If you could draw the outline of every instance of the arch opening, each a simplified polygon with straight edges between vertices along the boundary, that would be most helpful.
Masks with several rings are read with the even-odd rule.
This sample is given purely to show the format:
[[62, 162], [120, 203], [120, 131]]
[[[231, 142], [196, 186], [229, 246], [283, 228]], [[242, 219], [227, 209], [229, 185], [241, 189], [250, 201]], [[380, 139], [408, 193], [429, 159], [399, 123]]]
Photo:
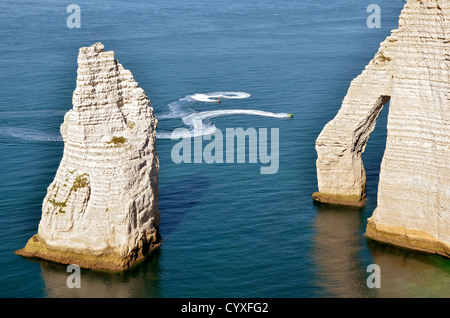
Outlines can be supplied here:
[[377, 95], [372, 93], [357, 106], [347, 99], [343, 101], [343, 106], [335, 118], [327, 124], [316, 141], [316, 149], [318, 154], [317, 165], [317, 176], [319, 188], [318, 192], [313, 193], [313, 200], [320, 202], [363, 207], [366, 201], [366, 174], [363, 163], [362, 156], [384, 106], [390, 101], [390, 95], [382, 94]]

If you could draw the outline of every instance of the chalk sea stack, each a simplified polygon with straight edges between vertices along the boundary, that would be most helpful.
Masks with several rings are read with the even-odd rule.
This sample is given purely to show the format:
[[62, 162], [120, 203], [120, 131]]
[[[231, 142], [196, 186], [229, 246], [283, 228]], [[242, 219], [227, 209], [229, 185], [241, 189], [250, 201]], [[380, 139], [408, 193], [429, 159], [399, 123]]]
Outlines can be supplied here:
[[381, 45], [375, 56], [362, 73], [353, 80], [337, 115], [324, 128], [316, 140], [318, 191], [312, 197], [319, 202], [360, 206], [364, 204], [366, 178], [361, 157], [377, 119], [384, 105], [390, 100], [388, 118], [386, 147], [381, 165], [378, 190], [377, 207], [367, 225], [366, 236], [373, 239], [409, 248], [450, 256], [450, 111], [449, 107], [450, 89], [450, 0], [408, 0], [401, 13], [398, 27]]
[[84, 268], [103, 270], [127, 270], [160, 244], [159, 226], [160, 218], [158, 207], [158, 179], [159, 163], [156, 151], [156, 122], [150, 102], [143, 89], [138, 86], [130, 71], [123, 68], [114, 57], [114, 51], [104, 51], [103, 44], [97, 43], [89, 47], [84, 47], [79, 50], [76, 88], [73, 94], [73, 108], [67, 112], [60, 130], [64, 141], [64, 153], [55, 177], [48, 189], [42, 207], [42, 215], [38, 231], [17, 254], [26, 257], [40, 258], [65, 264], [76, 264]]

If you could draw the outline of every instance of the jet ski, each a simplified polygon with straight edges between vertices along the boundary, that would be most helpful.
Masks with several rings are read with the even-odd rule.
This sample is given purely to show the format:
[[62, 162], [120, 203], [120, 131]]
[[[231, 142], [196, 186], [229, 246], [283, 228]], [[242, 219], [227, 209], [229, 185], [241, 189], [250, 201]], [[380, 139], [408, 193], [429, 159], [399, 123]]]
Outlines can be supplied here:
[[288, 113], [288, 117], [291, 118], [293, 118], [294, 115], [292, 113]]

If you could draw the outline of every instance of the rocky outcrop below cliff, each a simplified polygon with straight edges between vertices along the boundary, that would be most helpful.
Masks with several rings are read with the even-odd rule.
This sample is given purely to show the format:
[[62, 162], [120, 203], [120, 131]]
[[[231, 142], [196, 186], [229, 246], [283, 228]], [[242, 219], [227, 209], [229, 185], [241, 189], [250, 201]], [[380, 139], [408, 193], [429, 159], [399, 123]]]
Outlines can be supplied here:
[[400, 16], [399, 27], [383, 42], [374, 58], [360, 75], [353, 80], [336, 117], [326, 125], [316, 141], [317, 158], [317, 174], [319, 191], [313, 194], [314, 199], [321, 202], [360, 206], [364, 204], [366, 179], [361, 156], [383, 106], [390, 100], [388, 119], [386, 147], [380, 171], [377, 208], [369, 219], [366, 234], [369, 238], [406, 247], [450, 256], [450, 163], [449, 159], [450, 119], [449, 101], [450, 83], [449, 73], [450, 67], [450, 2], [446, 0], [408, 0]]
[[78, 72], [76, 88], [73, 94], [73, 108], [65, 115], [61, 130], [64, 143], [63, 157], [54, 179], [48, 188], [42, 207], [42, 216], [38, 231], [17, 254], [27, 257], [36, 257], [66, 264], [75, 264], [90, 269], [126, 270], [160, 244], [159, 228], [160, 218], [158, 207], [158, 176], [159, 164], [155, 143], [157, 121], [145, 92], [136, 83], [130, 71], [123, 68], [114, 57], [114, 52], [105, 50], [100, 42], [88, 47], [80, 48], [78, 58]]

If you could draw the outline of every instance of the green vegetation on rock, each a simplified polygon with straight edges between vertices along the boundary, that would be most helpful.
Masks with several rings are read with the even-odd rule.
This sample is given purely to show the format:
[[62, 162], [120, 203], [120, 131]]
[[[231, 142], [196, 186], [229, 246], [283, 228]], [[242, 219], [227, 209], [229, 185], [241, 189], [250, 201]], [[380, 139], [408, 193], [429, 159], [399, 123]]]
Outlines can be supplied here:
[[82, 174], [84, 175], [77, 176], [70, 191], [69, 196], [72, 191], [76, 191], [80, 188], [83, 188], [87, 186], [88, 182], [87, 174]]
[[114, 144], [116, 146], [121, 146], [128, 140], [125, 137], [121, 136], [119, 137], [115, 136], [111, 139], [112, 140], [106, 143], [110, 144]]
[[65, 201], [63, 202], [59, 202], [55, 200], [58, 192], [59, 192], [59, 185], [55, 194], [53, 195], [54, 199], [49, 199], [48, 202], [52, 204], [55, 208], [59, 208], [58, 212], [54, 213], [56, 214], [61, 213], [65, 213], [65, 211], [63, 208], [67, 206], [67, 204], [68, 200], [72, 193], [72, 191], [77, 191], [78, 189], [86, 187], [88, 184], [88, 174], [83, 174], [78, 176], [77, 176], [73, 184]]

